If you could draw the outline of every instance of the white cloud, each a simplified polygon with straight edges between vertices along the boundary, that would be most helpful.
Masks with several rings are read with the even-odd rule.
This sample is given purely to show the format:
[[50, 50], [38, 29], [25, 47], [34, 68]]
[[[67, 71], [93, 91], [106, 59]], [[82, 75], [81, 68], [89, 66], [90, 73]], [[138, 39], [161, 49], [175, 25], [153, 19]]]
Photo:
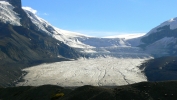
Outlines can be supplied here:
[[50, 14], [44, 13], [45, 16], [46, 14], [46, 16]]
[[35, 10], [30, 7], [22, 7], [22, 8], [31, 12], [34, 14], [38, 13], [37, 12], [37, 10]]

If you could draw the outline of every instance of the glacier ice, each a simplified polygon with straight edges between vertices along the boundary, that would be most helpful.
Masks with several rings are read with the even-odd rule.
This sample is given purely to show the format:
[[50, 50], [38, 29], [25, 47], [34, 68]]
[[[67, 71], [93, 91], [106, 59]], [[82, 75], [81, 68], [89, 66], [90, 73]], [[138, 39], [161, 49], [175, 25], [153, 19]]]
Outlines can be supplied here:
[[47, 84], [51, 84], [56, 85], [68, 87], [73, 86], [93, 85], [96, 86], [116, 86], [130, 84], [138, 82], [147, 81], [146, 77], [137, 66], [138, 66], [143, 62], [150, 58], [139, 59], [141, 58], [134, 58], [136, 59], [128, 58], [116, 58], [110, 57], [104, 58], [100, 57], [100, 58], [85, 59], [81, 59], [73, 61], [67, 61], [59, 62], [48, 64], [43, 64], [24, 69], [24, 71], [27, 71], [28, 73], [24, 78], [25, 81], [23, 82], [18, 83], [17, 86], [26, 86], [30, 85], [35, 86]]

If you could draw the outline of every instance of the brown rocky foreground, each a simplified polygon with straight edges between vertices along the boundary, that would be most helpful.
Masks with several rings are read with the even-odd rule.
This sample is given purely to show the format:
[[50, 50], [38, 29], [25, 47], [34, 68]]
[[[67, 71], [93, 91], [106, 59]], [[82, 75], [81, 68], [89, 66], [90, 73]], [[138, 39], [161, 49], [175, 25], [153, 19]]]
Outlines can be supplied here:
[[74, 88], [69, 87], [71, 88], [65, 87], [65, 88], [57, 86], [47, 85], [36, 87], [29, 86], [21, 87], [16, 87], [0, 88], [0, 100], [176, 100], [177, 98], [177, 81], [167, 81], [163, 82], [143, 82], [130, 85], [121, 86], [113, 87], [101, 87], [89, 86], [85, 86]]

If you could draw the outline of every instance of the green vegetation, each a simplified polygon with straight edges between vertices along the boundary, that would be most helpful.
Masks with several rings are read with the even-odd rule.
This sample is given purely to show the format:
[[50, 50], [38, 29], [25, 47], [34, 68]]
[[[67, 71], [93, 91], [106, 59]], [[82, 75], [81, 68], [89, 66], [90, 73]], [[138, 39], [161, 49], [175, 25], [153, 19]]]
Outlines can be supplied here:
[[59, 98], [64, 96], [64, 93], [57, 93], [53, 95], [51, 99], [51, 100], [55, 100]]

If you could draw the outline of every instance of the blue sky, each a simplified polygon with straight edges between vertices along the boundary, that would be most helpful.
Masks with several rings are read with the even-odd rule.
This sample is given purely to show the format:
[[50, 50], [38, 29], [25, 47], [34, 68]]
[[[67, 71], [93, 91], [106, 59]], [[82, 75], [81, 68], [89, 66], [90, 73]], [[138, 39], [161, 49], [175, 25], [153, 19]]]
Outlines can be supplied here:
[[22, 5], [26, 7], [30, 7], [36, 10], [37, 10], [37, 15], [41, 17], [49, 22], [53, 25], [59, 28], [72, 31], [79, 32], [92, 36], [96, 36], [101, 37], [113, 35], [123, 34], [140, 33], [146, 33], [156, 26], [165, 21], [171, 18], [177, 17], [176, 8], [177, 10], [177, 0], [38, 0], [34, 1], [28, 0], [22, 0]]

